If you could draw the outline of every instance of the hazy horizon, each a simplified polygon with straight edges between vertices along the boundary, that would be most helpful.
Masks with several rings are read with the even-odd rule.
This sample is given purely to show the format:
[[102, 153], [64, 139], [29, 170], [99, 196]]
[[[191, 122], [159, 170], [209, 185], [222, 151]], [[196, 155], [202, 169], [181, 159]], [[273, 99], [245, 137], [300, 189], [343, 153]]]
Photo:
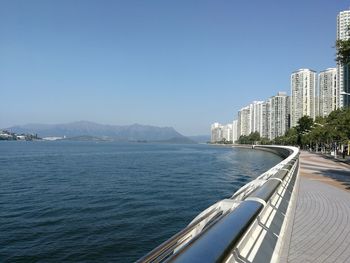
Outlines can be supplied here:
[[[6, 127], [0, 127], [0, 129], [5, 129], [15, 127], [33, 126], [42, 125], [61, 125], [74, 124], [85, 123], [96, 124], [106, 126], [131, 126], [136, 125], [145, 126], [149, 126], [163, 128], [174, 128], [177, 132], [178, 130], [177, 129], [171, 126], [159, 126], [146, 124], [140, 123], [133, 123], [122, 125], [117, 124], [103, 123], [95, 122], [87, 120], [80, 120], [76, 121], [60, 123], [29, 123], [17, 124]], [[182, 135], [191, 137], [192, 136], [210, 136], [210, 135], [209, 131], [207, 134], [193, 134], [191, 135], [183, 134], [180, 132]]]
[[0, 33], [2, 37], [0, 44], [0, 124], [2, 128], [30, 123], [66, 123], [83, 120], [109, 125], [128, 125], [136, 123], [162, 127], [172, 127], [182, 134], [189, 136], [209, 134], [210, 124], [216, 121], [223, 123], [231, 122], [236, 116], [238, 110], [254, 100], [264, 100], [280, 91], [290, 92], [290, 73], [300, 68], [309, 68], [319, 71], [335, 66], [336, 17], [339, 12], [349, 8], [349, 2], [319, 0], [283, 2], [275, 1], [254, 1], [244, 2], [222, 1], [178, 1], [174, 2], [156, 1], [139, 2], [133, 1], [53, 1], [35, 0], [26, 2], [13, 0], [0, 2]]

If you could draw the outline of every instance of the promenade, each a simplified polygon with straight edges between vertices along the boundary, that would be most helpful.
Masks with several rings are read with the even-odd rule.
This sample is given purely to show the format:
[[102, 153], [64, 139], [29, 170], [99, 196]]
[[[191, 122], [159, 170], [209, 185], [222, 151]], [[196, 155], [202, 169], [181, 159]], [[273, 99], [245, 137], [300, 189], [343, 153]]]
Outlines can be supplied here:
[[283, 249], [284, 255], [282, 262], [350, 262], [350, 165], [317, 155], [306, 152], [301, 152], [300, 159], [300, 175], [296, 187], [296, 198], [292, 210], [294, 218], [292, 218], [288, 228], [289, 234]]

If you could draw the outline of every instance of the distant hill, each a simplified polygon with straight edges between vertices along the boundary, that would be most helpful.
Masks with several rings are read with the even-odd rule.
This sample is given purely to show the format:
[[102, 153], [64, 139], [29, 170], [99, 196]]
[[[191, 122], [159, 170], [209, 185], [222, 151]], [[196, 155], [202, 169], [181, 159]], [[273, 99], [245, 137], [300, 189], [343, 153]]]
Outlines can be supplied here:
[[19, 134], [25, 133], [26, 134], [38, 134], [39, 137], [61, 137], [65, 136], [68, 138], [84, 136], [86, 140], [90, 137], [106, 139], [111, 139], [121, 141], [138, 141], [142, 140], [149, 141], [156, 141], [177, 140], [175, 138], [180, 141], [188, 138], [184, 136], [171, 127], [160, 127], [136, 124], [123, 126], [98, 124], [93, 122], [82, 121], [64, 124], [34, 124], [20, 125], [7, 128], [6, 130]]

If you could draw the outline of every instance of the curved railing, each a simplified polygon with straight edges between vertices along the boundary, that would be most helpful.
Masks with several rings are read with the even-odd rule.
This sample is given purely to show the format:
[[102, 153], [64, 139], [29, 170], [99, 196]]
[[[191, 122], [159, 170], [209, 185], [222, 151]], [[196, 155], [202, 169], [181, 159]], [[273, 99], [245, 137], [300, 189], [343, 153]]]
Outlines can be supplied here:
[[238, 190], [231, 198], [222, 200], [211, 206], [198, 215], [187, 227], [143, 257], [137, 262], [254, 262], [267, 262], [276, 261], [280, 256], [283, 237], [288, 219], [288, 214], [295, 183], [299, 169], [299, 151], [297, 147], [279, 146], [257, 146], [253, 148], [276, 153], [285, 159], [272, 168]]

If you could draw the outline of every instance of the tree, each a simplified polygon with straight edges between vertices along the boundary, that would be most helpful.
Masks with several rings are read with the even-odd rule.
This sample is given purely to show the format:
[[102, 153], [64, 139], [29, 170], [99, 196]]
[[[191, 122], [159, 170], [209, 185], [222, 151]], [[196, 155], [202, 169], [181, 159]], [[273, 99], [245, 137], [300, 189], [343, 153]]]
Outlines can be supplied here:
[[288, 130], [284, 136], [275, 138], [272, 142], [273, 144], [292, 145], [298, 145], [302, 147], [308, 146], [308, 148], [313, 148], [317, 150], [321, 149], [325, 151], [333, 150], [335, 143], [338, 145], [345, 145], [349, 144], [350, 138], [350, 108], [346, 108], [344, 109], [339, 109], [332, 112], [326, 117], [316, 117], [315, 123], [309, 116], [304, 116], [299, 119], [297, 126]]
[[309, 136], [306, 136], [311, 130], [313, 126], [313, 119], [306, 115], [304, 116], [298, 120], [298, 124], [296, 127], [297, 135], [298, 133], [297, 140], [297, 144], [302, 147], [303, 147], [308, 144], [309, 140]]
[[238, 143], [241, 144], [248, 144], [249, 143], [248, 136], [244, 135], [241, 135], [238, 140]]
[[332, 140], [342, 142], [346, 142], [350, 137], [350, 109], [348, 108], [346, 109], [339, 109], [332, 112], [331, 112], [327, 118], [327, 124], [330, 137]]
[[261, 137], [260, 140], [260, 144], [263, 145], [268, 145], [273, 143], [269, 140], [269, 139], [265, 137]]
[[259, 132], [256, 131], [254, 132], [249, 135], [250, 139], [253, 143], [259, 141], [260, 141], [260, 136]]
[[350, 61], [350, 26], [348, 26], [346, 30], [347, 37], [346, 38], [348, 39], [340, 39], [336, 40], [336, 46], [335, 44], [336, 50], [336, 61], [343, 65], [348, 65]]
[[298, 120], [298, 124], [296, 128], [298, 132], [298, 133], [302, 133], [309, 132], [313, 126], [313, 119], [311, 117], [304, 115], [306, 116], [304, 116]]
[[243, 144], [254, 144], [259, 141], [260, 141], [260, 135], [258, 131], [250, 133], [247, 137], [246, 135], [241, 135], [238, 140], [238, 143]]
[[283, 137], [284, 137], [284, 144], [291, 145], [297, 145], [298, 133], [296, 129], [297, 128], [292, 128], [288, 130]]
[[336, 43], [336, 61], [337, 61], [343, 65], [348, 65], [350, 61], [350, 40], [337, 40]]

